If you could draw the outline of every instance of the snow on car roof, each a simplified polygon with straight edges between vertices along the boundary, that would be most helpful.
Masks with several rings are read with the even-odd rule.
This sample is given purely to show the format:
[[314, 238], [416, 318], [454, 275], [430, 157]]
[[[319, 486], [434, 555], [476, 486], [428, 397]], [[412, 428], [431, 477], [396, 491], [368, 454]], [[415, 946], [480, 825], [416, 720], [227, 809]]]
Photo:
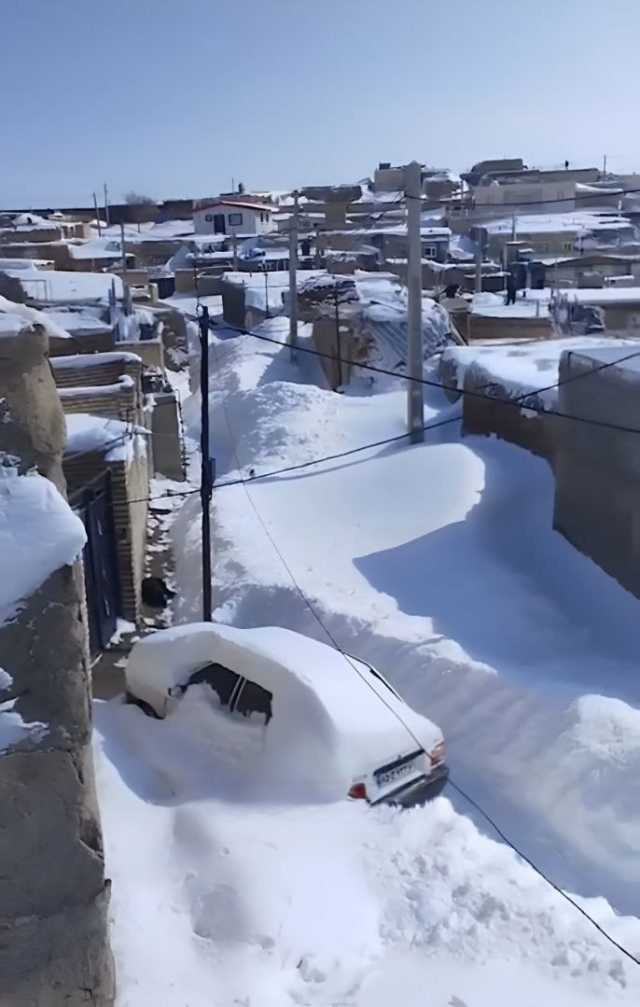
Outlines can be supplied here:
[[272, 692], [274, 717], [270, 732], [298, 732], [303, 723], [306, 740], [312, 736], [327, 757], [333, 756], [342, 768], [340, 775], [344, 781], [359, 771], [370, 771], [373, 767], [416, 748], [415, 735], [425, 749], [430, 750], [442, 737], [440, 729], [407, 706], [362, 663], [318, 641], [280, 627], [241, 629], [220, 624], [198, 623], [160, 631], [138, 642], [131, 652], [126, 671], [127, 689], [162, 713], [170, 709], [169, 690], [186, 682], [192, 673], [210, 663], [217, 662]]

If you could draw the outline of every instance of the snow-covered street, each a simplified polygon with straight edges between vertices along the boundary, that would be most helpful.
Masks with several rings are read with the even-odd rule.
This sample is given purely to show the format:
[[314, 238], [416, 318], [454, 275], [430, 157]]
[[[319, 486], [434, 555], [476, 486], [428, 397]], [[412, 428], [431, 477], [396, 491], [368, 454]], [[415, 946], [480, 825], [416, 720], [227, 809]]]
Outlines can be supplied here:
[[[224, 481], [294, 465], [404, 433], [405, 397], [400, 381], [357, 379], [344, 396], [326, 390], [313, 357], [291, 364], [287, 350], [223, 332], [210, 346], [214, 394], [212, 425], [219, 486], [214, 495], [214, 618], [241, 626], [281, 624], [327, 641], [306, 596], [343, 648], [379, 667], [411, 704], [443, 728], [453, 778], [493, 816], [511, 839], [632, 953], [640, 954], [640, 782], [637, 601], [551, 530], [553, 485], [546, 463], [504, 442], [460, 435], [456, 405], [431, 392], [424, 422], [453, 421], [426, 434], [424, 445], [392, 444], [251, 484], [224, 487]], [[109, 870], [114, 880], [115, 948], [120, 960], [120, 1007], [199, 1005], [340, 1004], [380, 1007], [390, 1002], [474, 1007], [510, 1003], [510, 987], [521, 1004], [638, 1003], [640, 971], [504, 845], [451, 789], [427, 807], [404, 811], [347, 804], [260, 803], [219, 790], [207, 741], [193, 731], [188, 712], [158, 723], [130, 707], [97, 703], [98, 771]], [[177, 583], [176, 622], [200, 618], [200, 501], [188, 498], [174, 525]], [[199, 398], [194, 395], [185, 408], [186, 423], [197, 433]], [[272, 319], [261, 331], [283, 338], [283, 319]]]

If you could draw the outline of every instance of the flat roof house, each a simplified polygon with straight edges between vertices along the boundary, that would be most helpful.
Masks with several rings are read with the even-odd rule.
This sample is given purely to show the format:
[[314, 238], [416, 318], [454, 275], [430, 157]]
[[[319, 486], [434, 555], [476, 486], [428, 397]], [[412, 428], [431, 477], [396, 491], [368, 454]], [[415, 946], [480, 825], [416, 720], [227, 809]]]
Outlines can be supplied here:
[[242, 200], [220, 198], [199, 203], [194, 210], [193, 217], [194, 233], [199, 234], [208, 234], [251, 235], [268, 233], [276, 228], [273, 219], [273, 205], [250, 199]]

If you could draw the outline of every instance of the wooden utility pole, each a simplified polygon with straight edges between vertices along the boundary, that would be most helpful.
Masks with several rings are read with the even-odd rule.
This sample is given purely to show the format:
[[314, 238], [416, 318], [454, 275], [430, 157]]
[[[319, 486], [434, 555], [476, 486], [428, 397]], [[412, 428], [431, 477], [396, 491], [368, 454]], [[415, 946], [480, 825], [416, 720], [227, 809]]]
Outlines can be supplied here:
[[407, 206], [408, 262], [407, 268], [408, 282], [408, 341], [407, 354], [408, 374], [410, 379], [407, 383], [407, 420], [412, 442], [424, 441], [424, 423], [423, 384], [422, 301], [421, 207], [421, 167], [415, 160], [405, 167], [405, 194]]
[[94, 190], [93, 195], [94, 208], [95, 210], [97, 227], [98, 231], [98, 236], [101, 237], [101, 224], [99, 212], [96, 192]]
[[105, 182], [103, 186], [104, 194], [105, 218], [105, 223], [106, 227], [110, 227], [110, 216], [108, 198], [108, 192], [107, 183]]
[[212, 622], [211, 544], [210, 523], [210, 510], [214, 477], [214, 469], [210, 445], [209, 386], [209, 315], [207, 305], [199, 305], [199, 316], [201, 358], [200, 377], [201, 405], [201, 481], [200, 492], [202, 511], [202, 599], [203, 621]]
[[294, 193], [294, 209], [290, 224], [289, 241], [289, 331], [290, 357], [292, 361], [296, 359], [296, 351], [298, 332], [297, 272], [298, 236], [298, 205], [299, 195], [297, 189]]

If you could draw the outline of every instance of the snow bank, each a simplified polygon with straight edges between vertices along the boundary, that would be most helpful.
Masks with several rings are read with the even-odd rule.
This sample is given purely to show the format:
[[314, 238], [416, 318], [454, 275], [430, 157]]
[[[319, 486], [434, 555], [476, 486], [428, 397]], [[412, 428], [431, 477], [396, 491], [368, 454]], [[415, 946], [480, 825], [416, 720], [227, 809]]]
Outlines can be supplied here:
[[[344, 802], [320, 805], [239, 804], [212, 798], [211, 779], [216, 770], [214, 736], [209, 753], [166, 738], [165, 723], [148, 721], [137, 709], [111, 703], [95, 704], [97, 769], [108, 871], [113, 880], [113, 945], [117, 958], [121, 1002], [131, 1007], [160, 1002], [167, 1007], [225, 1007], [233, 1002], [273, 1007], [301, 1004], [386, 1007], [393, 998], [414, 1007], [427, 1003], [493, 1007], [506, 1002], [504, 982], [511, 977], [523, 1007], [589, 1007], [604, 1003], [635, 1004], [640, 993], [640, 976], [581, 917], [506, 848], [485, 838], [444, 799], [408, 812]], [[632, 947], [640, 945], [638, 921], [615, 917], [600, 902], [587, 907], [618, 939]]]
[[[640, 637], [637, 601], [552, 530], [553, 480], [547, 464], [510, 445], [468, 436], [460, 444], [455, 424], [427, 434], [424, 445], [409, 447], [403, 442], [254, 483], [248, 492], [302, 589], [343, 647], [364, 657], [391, 679], [412, 706], [441, 725], [451, 753], [452, 772], [560, 883], [584, 894], [606, 894], [620, 909], [636, 911], [640, 894], [640, 868], [631, 851], [640, 847], [640, 815], [629, 807], [629, 775], [611, 763], [611, 785], [605, 801], [592, 798], [592, 779], [600, 771], [596, 754], [585, 751], [584, 760], [568, 759], [575, 714], [566, 712], [582, 696], [604, 694], [633, 709], [639, 706], [636, 663]], [[288, 353], [239, 337], [216, 346], [216, 395], [214, 411], [220, 482], [233, 473], [262, 472], [405, 432], [405, 393], [400, 388], [371, 396], [339, 395], [307, 385], [304, 367], [289, 370]], [[214, 494], [216, 618], [239, 625], [280, 624], [323, 638], [240, 486]], [[175, 611], [179, 619], [199, 618], [199, 519], [197, 501], [189, 501], [176, 521], [175, 530], [179, 595]], [[425, 421], [446, 417], [440, 393], [429, 390]], [[535, 384], [553, 383], [553, 375], [542, 369]], [[244, 409], [233, 406], [241, 382]]]
[[13, 605], [18, 601], [29, 596], [55, 571], [65, 565], [72, 564], [81, 551], [86, 539], [85, 530], [79, 518], [75, 516], [52, 482], [37, 474], [18, 476], [14, 470], [0, 469], [0, 554], [3, 570], [11, 573], [0, 580], [0, 618], [7, 618]]

